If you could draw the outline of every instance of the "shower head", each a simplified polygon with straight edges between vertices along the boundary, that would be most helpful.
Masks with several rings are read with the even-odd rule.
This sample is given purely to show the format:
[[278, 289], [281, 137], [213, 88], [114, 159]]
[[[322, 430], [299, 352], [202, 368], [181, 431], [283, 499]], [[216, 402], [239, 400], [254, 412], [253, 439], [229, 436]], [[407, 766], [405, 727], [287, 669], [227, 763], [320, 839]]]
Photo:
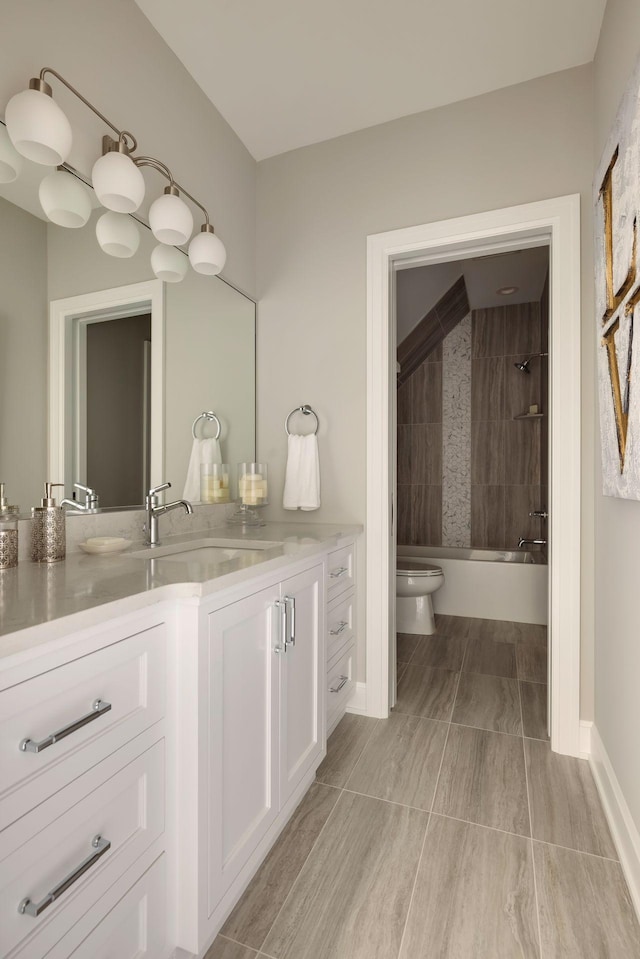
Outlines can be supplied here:
[[528, 374], [530, 374], [529, 364], [530, 360], [527, 360], [523, 362], [516, 362], [514, 365], [517, 369]]
[[528, 358], [524, 361], [520, 362], [516, 362], [514, 365], [518, 370], [525, 373], [530, 374], [529, 364], [533, 358], [538, 357], [544, 357], [548, 356], [548, 352], [541, 352], [533, 354]]

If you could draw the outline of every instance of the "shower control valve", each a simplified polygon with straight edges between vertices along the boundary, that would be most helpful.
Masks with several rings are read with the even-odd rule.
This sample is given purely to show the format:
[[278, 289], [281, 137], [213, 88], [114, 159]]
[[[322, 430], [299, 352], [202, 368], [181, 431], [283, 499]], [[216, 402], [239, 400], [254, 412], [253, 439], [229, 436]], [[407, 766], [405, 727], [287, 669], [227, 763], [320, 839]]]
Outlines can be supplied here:
[[548, 517], [548, 513], [545, 511], [529, 511], [529, 517], [538, 518], [546, 520]]

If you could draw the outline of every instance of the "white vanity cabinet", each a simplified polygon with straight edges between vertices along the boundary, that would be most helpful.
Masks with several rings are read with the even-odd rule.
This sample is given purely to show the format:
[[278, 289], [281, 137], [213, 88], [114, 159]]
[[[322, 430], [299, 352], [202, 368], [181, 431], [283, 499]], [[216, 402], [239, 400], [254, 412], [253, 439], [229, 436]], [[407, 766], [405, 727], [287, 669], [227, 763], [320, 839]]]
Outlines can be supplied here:
[[[113, 619], [111, 623], [68, 633], [58, 649], [53, 643], [31, 660], [0, 671], [0, 956], [4, 959], [42, 959], [52, 954], [61, 958], [76, 954], [78, 930], [87, 927], [86, 935], [106, 917], [110, 899], [120, 900], [165, 852], [167, 815], [166, 684], [167, 623], [159, 606], [155, 611]], [[166, 885], [156, 878], [152, 893], [156, 904], [153, 959], [165, 959], [170, 954], [166, 910]]]
[[229, 889], [274, 826], [292, 798], [314, 773], [324, 753], [323, 657], [324, 595], [323, 564], [319, 563], [208, 614], [208, 655], [209, 677], [208, 700], [208, 882], [207, 913], [210, 918]]

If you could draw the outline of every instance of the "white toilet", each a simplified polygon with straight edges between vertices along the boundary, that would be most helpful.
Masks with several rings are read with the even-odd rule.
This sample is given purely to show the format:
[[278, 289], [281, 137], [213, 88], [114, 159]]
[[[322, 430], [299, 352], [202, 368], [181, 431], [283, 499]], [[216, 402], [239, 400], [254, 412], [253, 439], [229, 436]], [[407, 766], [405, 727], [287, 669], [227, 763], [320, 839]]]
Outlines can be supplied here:
[[444, 584], [444, 575], [441, 567], [422, 561], [417, 558], [398, 556], [396, 567], [396, 632], [415, 634], [431, 635], [436, 631], [433, 605], [431, 595]]

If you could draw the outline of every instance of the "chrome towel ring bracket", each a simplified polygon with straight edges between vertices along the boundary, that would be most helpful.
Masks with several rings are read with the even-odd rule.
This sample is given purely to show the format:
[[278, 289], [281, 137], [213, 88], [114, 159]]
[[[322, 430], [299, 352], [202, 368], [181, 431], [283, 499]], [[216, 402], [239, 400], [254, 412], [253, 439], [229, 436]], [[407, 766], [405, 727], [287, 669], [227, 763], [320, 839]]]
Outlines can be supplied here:
[[196, 431], [196, 426], [200, 420], [204, 419], [210, 422], [215, 422], [217, 426], [217, 431], [215, 437], [216, 440], [220, 438], [221, 432], [221, 426], [220, 421], [216, 414], [212, 411], [205, 411], [198, 415], [194, 421], [192, 427], [192, 434], [194, 439], [198, 438]]
[[309, 405], [305, 404], [296, 408], [295, 408], [287, 415], [284, 426], [286, 434], [291, 435], [288, 425], [290, 419], [295, 413], [299, 412], [306, 416], [311, 415], [315, 418], [316, 424], [314, 432], [317, 435], [319, 427], [319, 418], [313, 409]]

